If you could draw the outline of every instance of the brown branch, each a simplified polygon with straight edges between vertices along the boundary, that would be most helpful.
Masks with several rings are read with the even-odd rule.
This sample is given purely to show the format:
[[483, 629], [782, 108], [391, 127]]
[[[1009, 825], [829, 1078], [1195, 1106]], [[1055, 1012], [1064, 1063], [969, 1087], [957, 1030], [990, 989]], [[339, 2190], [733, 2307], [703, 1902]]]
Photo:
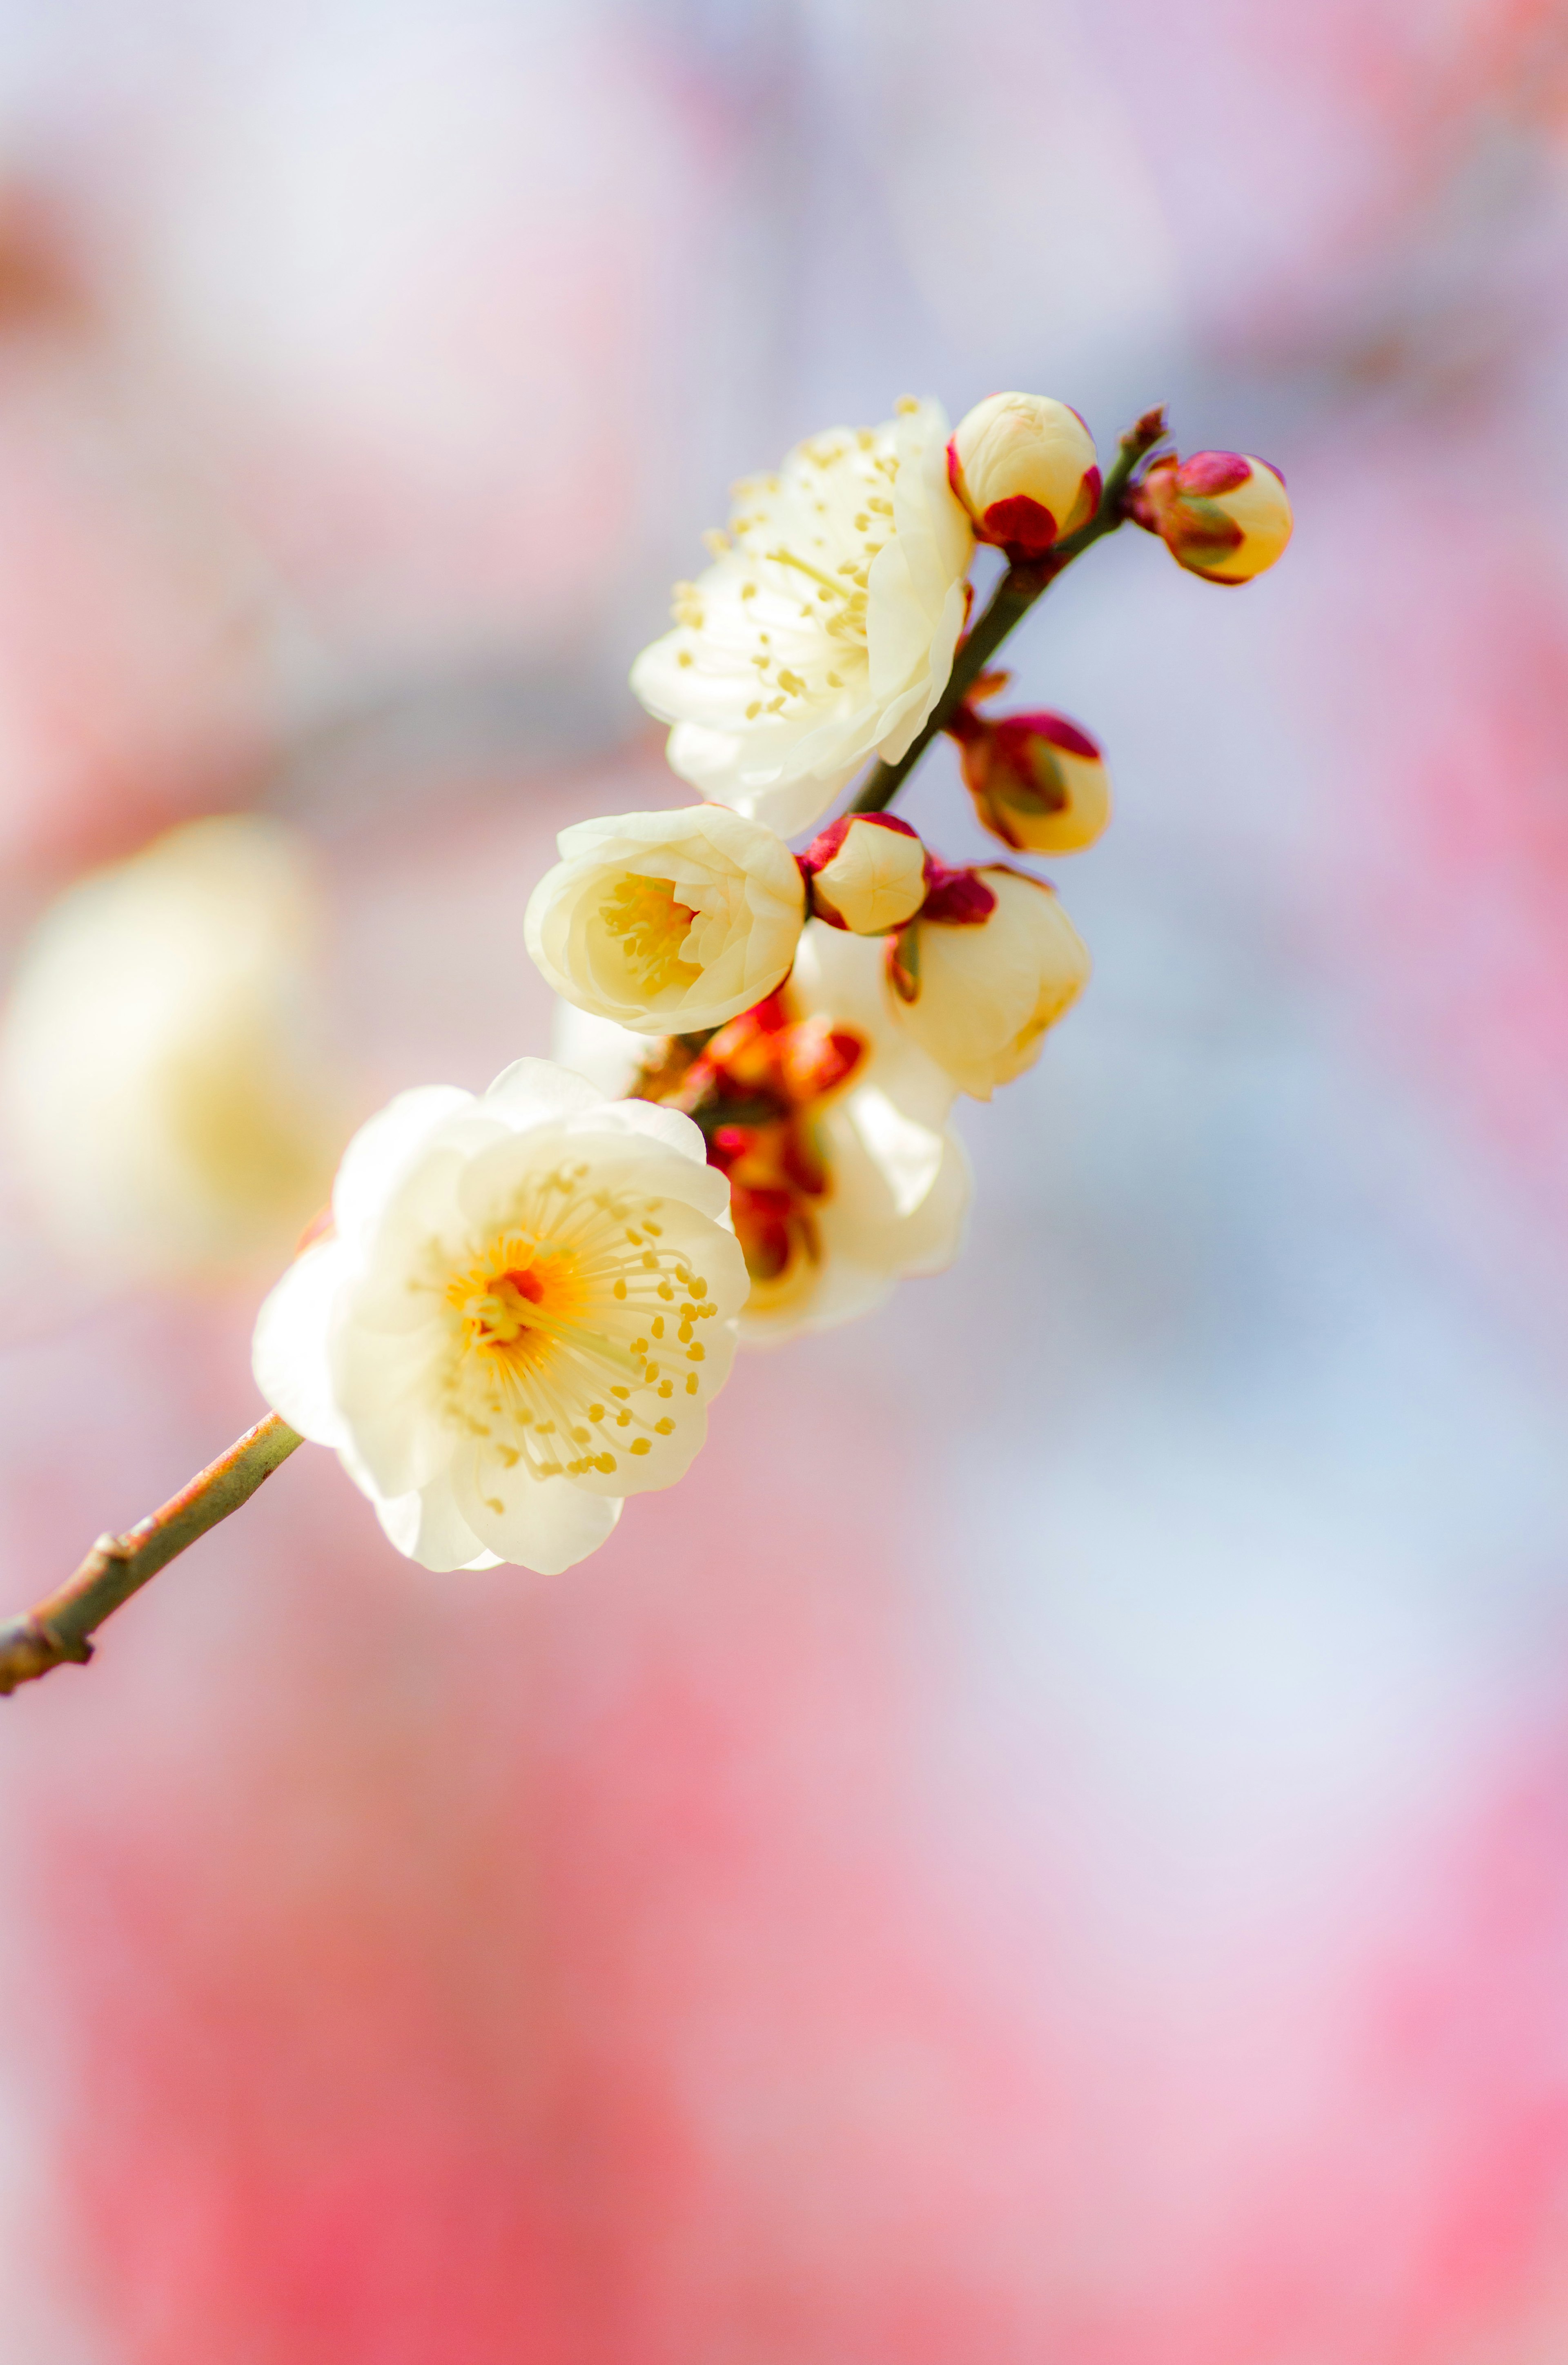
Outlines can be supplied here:
[[72, 1577], [27, 1613], [0, 1624], [0, 1695], [68, 1661], [84, 1664], [92, 1656], [91, 1634], [116, 1609], [164, 1565], [243, 1503], [303, 1440], [279, 1416], [273, 1413], [248, 1431], [170, 1500], [122, 1536], [103, 1535]]

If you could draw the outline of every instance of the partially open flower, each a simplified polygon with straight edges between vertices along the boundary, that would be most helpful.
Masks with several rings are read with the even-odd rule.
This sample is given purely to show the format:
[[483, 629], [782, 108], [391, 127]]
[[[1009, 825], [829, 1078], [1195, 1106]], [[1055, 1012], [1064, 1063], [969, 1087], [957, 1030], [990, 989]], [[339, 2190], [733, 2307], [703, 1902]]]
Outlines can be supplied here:
[[1016, 393], [993, 394], [966, 414], [947, 446], [951, 482], [981, 539], [1025, 556], [1038, 556], [1094, 517], [1102, 485], [1094, 442], [1078, 413], [1052, 398]]
[[128, 861], [80, 880], [47, 913], [21, 959], [0, 1036], [0, 1098], [8, 1139], [28, 1194], [77, 1274], [127, 1280], [221, 1275], [280, 1258], [324, 1197], [350, 1119], [348, 1075], [329, 1047], [318, 966], [319, 891], [306, 846], [277, 821], [234, 814], [181, 825]]
[[671, 768], [703, 792], [790, 835], [811, 825], [870, 756], [896, 760], [906, 752], [945, 689], [966, 611], [966, 577], [974, 544], [968, 519], [946, 481], [946, 420], [936, 403], [906, 401], [893, 420], [874, 430], [831, 429], [795, 448], [776, 473], [738, 485], [729, 533], [713, 537], [719, 555], [694, 583], [677, 587], [676, 629], [644, 651], [632, 671], [632, 688], [652, 713], [674, 725], [666, 747]]
[[640, 1101], [610, 1102], [591, 1084], [546, 1060], [521, 1059], [480, 1096], [440, 1086], [402, 1093], [353, 1138], [336, 1178], [332, 1233], [304, 1251], [266, 1300], [256, 1325], [253, 1365], [263, 1396], [307, 1437], [334, 1448], [398, 1550], [435, 1570], [506, 1562], [553, 1574], [585, 1557], [608, 1537], [627, 1495], [668, 1485], [682, 1475], [705, 1437], [707, 1402], [727, 1377], [748, 1276], [729, 1221], [727, 1185], [705, 1162], [702, 1135], [686, 1115]]
[[881, 813], [845, 816], [823, 832], [800, 859], [809, 880], [812, 913], [832, 925], [863, 935], [883, 935], [905, 923], [920, 907], [925, 897], [925, 852], [920, 838], [908, 824], [894, 816]]
[[562, 860], [541, 880], [528, 904], [523, 931], [530, 953], [555, 991], [586, 1010], [643, 1033], [680, 1033], [714, 1027], [772, 992], [789, 972], [804, 917], [804, 884], [796, 860], [775, 832], [721, 805], [707, 804], [671, 812], [634, 813], [573, 825], [557, 837]]
[[1181, 566], [1216, 583], [1235, 585], [1249, 581], [1276, 562], [1290, 540], [1294, 521], [1282, 474], [1270, 464], [1243, 454], [1207, 452], [1180, 462], [1170, 455], [1154, 463], [1128, 503], [1129, 515], [1148, 530], [1159, 533]]
[[902, 1020], [919, 1045], [963, 1091], [981, 1100], [1035, 1063], [1045, 1034], [1078, 996], [1090, 973], [1091, 958], [1052, 890], [1043, 882], [1002, 866], [953, 873], [933, 891], [923, 913], [896, 938], [889, 968]]
[[991, 719], [965, 705], [946, 727], [959, 745], [962, 773], [982, 824], [1009, 847], [1035, 853], [1060, 854], [1082, 850], [1100, 837], [1111, 815], [1110, 780], [1101, 752], [1092, 739], [1063, 716], [1043, 711]]

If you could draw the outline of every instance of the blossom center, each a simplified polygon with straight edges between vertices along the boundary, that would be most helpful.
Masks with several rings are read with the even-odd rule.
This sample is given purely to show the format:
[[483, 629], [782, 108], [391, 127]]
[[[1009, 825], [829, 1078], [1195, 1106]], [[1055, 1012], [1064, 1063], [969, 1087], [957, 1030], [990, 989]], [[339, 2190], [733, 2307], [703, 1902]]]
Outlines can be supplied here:
[[479, 1443], [498, 1474], [525, 1465], [532, 1477], [611, 1475], [625, 1456], [645, 1457], [701, 1404], [705, 1350], [699, 1330], [719, 1314], [704, 1279], [669, 1233], [676, 1219], [660, 1200], [595, 1181], [588, 1166], [572, 1163], [545, 1169], [522, 1186], [507, 1224], [473, 1242], [456, 1271], [434, 1242], [427, 1285], [437, 1288], [454, 1321], [438, 1383], [446, 1418]]
[[620, 880], [599, 907], [605, 931], [621, 941], [626, 960], [643, 991], [655, 996], [672, 986], [689, 985], [700, 976], [700, 967], [683, 958], [683, 948], [697, 913], [694, 908], [677, 900], [671, 880], [633, 874]]

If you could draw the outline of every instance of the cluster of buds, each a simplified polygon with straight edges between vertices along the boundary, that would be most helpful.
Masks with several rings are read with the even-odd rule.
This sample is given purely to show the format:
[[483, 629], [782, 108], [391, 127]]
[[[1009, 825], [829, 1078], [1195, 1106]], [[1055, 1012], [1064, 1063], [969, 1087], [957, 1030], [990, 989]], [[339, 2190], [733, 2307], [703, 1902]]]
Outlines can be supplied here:
[[957, 1254], [969, 1199], [969, 1164], [948, 1120], [958, 1093], [986, 1099], [1029, 1067], [1089, 978], [1090, 956], [1051, 885], [1006, 861], [951, 869], [884, 810], [823, 819], [868, 759], [891, 768], [864, 801], [884, 801], [936, 727], [951, 734], [980, 822], [1013, 855], [1070, 855], [1095, 843], [1110, 817], [1110, 780], [1096, 742], [1056, 712], [980, 713], [1006, 676], [953, 672], [969, 620], [976, 541], [1007, 555], [1013, 600], [1125, 517], [1160, 535], [1182, 566], [1222, 583], [1244, 582], [1279, 556], [1292, 528], [1282, 478], [1264, 463], [1230, 454], [1157, 457], [1164, 414], [1149, 411], [1126, 437], [1108, 494], [1085, 422], [1062, 402], [1007, 392], [977, 404], [951, 433], [939, 405], [908, 399], [878, 429], [825, 431], [742, 486], [710, 567], [678, 591], [675, 627], [638, 658], [633, 688], [669, 729], [668, 761], [709, 801], [585, 823], [566, 831], [525, 913], [526, 945], [562, 1002], [557, 1062], [519, 1061], [481, 1097], [442, 1089], [405, 1095], [355, 1138], [339, 1175], [332, 1237], [308, 1250], [263, 1312], [255, 1359], [264, 1393], [297, 1428], [336, 1449], [401, 1548], [434, 1567], [507, 1560], [563, 1568], [604, 1540], [627, 1497], [678, 1478], [696, 1450], [734, 1345], [865, 1312], [902, 1275], [937, 1271]]
[[1160, 536], [1181, 566], [1211, 581], [1232, 586], [1248, 582], [1274, 564], [1290, 541], [1294, 519], [1282, 475], [1271, 463], [1234, 453], [1203, 452], [1182, 461], [1170, 454], [1155, 460], [1126, 499], [1126, 513], [1145, 529]]

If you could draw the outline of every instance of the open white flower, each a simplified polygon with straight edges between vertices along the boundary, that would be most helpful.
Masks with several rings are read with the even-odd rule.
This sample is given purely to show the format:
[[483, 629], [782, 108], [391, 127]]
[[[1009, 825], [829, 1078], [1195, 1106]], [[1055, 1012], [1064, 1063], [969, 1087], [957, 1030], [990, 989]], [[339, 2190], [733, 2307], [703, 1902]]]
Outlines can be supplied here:
[[716, 1026], [772, 992], [790, 969], [804, 916], [805, 885], [794, 857], [775, 832], [721, 805], [706, 804], [674, 812], [633, 813], [572, 825], [558, 835], [561, 861], [539, 882], [526, 910], [525, 937], [530, 954], [556, 992], [580, 1007], [644, 1033], [693, 1032]]
[[347, 1078], [325, 1044], [316, 954], [320, 927], [314, 872], [305, 846], [279, 822], [239, 815], [206, 819], [173, 830], [129, 860], [81, 880], [47, 913], [20, 961], [0, 1040], [0, 1102], [8, 1142], [28, 1195], [76, 1272], [125, 1280], [220, 1274], [280, 1256], [322, 1202], [349, 1123]]
[[334, 1233], [301, 1254], [264, 1304], [256, 1327], [253, 1366], [263, 1395], [303, 1435], [334, 1448], [398, 1549], [431, 1568], [485, 1565], [498, 1560], [553, 1574], [585, 1557], [607, 1539], [627, 1495], [671, 1485], [704, 1441], [707, 1402], [727, 1377], [748, 1276], [729, 1221], [727, 1185], [705, 1162], [701, 1133], [684, 1115], [639, 1101], [610, 1103], [589, 1083], [546, 1060], [522, 1059], [479, 1096], [440, 1086], [403, 1093], [358, 1133], [343, 1159], [333, 1194]]
[[1014, 1080], [1038, 1059], [1045, 1033], [1075, 1001], [1091, 973], [1090, 954], [1049, 885], [995, 864], [951, 875], [946, 887], [934, 890], [921, 916], [897, 936], [891, 969], [896, 1004], [905, 1030], [964, 1092], [989, 1100], [995, 1086]]
[[678, 587], [677, 628], [643, 652], [632, 672], [633, 689], [654, 715], [673, 724], [666, 752], [673, 769], [709, 796], [768, 823], [786, 837], [809, 826], [870, 756], [896, 760], [906, 752], [946, 687], [965, 611], [965, 578], [974, 546], [969, 520], [947, 481], [946, 418], [935, 402], [907, 402], [893, 420], [874, 430], [833, 429], [797, 446], [777, 474], [744, 481], [718, 557], [695, 583]]

